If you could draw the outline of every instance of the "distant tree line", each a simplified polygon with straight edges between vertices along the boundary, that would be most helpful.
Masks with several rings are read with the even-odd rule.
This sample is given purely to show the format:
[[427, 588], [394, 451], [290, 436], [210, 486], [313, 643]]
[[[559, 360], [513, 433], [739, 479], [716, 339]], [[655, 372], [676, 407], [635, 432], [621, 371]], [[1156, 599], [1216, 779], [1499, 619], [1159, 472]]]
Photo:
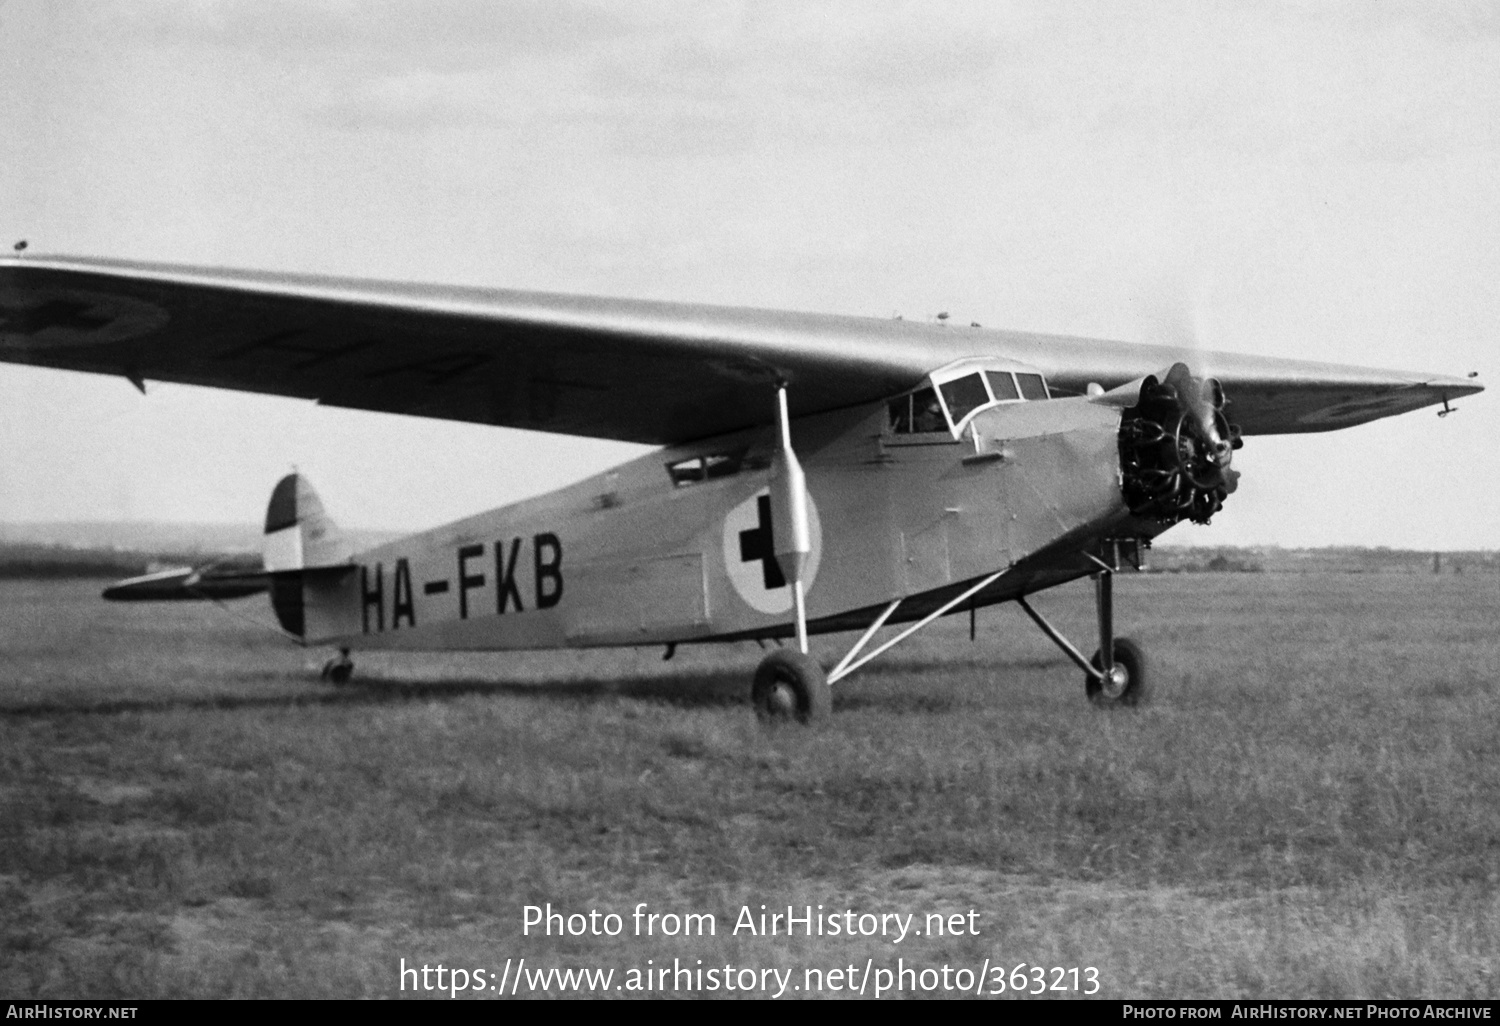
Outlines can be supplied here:
[[1276, 547], [1221, 547], [1213, 548], [1161, 546], [1150, 551], [1148, 565], [1152, 571], [1167, 573], [1232, 572], [1428, 574], [1500, 573], [1500, 553], [1479, 550], [1444, 552], [1385, 548], [1337, 547], [1296, 549]]
[[259, 557], [240, 553], [229, 555], [198, 552], [176, 553], [87, 548], [30, 543], [0, 543], [0, 579], [59, 579], [118, 578], [134, 576], [173, 566], [199, 566], [210, 563], [253, 569], [260, 568]]

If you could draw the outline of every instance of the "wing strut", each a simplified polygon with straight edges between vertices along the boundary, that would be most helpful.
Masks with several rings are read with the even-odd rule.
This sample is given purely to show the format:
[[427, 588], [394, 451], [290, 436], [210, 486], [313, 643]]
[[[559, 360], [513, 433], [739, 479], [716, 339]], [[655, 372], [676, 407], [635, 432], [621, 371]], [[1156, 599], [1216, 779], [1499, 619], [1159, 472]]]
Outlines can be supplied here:
[[772, 528], [774, 553], [783, 573], [792, 584], [798, 649], [804, 656], [808, 650], [803, 572], [812, 549], [805, 476], [791, 444], [786, 384], [783, 380], [777, 384], [777, 413], [779, 444], [771, 469]]

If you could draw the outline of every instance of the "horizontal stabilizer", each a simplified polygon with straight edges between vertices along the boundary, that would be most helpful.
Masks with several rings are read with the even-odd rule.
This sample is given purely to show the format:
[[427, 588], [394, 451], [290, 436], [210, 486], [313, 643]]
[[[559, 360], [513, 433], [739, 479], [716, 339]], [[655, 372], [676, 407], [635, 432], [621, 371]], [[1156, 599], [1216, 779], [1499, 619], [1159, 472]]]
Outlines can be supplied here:
[[263, 572], [239, 570], [217, 570], [210, 565], [200, 568], [182, 567], [147, 574], [118, 581], [104, 589], [103, 598], [114, 601], [172, 601], [233, 599], [263, 592], [269, 587], [269, 576]]

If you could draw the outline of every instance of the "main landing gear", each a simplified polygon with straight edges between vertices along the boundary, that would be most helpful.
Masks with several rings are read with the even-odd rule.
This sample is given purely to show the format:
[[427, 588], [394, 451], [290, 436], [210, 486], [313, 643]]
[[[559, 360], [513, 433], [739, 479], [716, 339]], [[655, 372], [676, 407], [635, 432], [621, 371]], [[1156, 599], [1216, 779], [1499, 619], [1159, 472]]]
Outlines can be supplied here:
[[[751, 698], [761, 720], [812, 723], [825, 719], [831, 711], [831, 685], [943, 615], [959, 608], [1003, 575], [1000, 571], [982, 580], [865, 654], [864, 649], [904, 600], [894, 600], [875, 619], [845, 657], [825, 676], [821, 666], [807, 654], [788, 649], [774, 651], [762, 661], [755, 675]], [[1087, 557], [1099, 567], [1094, 575], [1100, 647], [1089, 660], [1021, 596], [1015, 601], [1054, 643], [1085, 673], [1085, 692], [1092, 705], [1104, 709], [1142, 704], [1147, 696], [1147, 665], [1142, 648], [1131, 639], [1114, 637], [1112, 585], [1122, 546], [1133, 540], [1108, 540], [1105, 552], [1114, 554], [1114, 565], [1089, 553]], [[1134, 559], [1139, 566], [1139, 551]]]
[[321, 679], [328, 681], [337, 686], [342, 686], [348, 683], [352, 676], [354, 665], [348, 648], [342, 648], [338, 656], [327, 661], [322, 668], [320, 673]]
[[1144, 702], [1147, 695], [1146, 663], [1141, 647], [1131, 639], [1114, 637], [1112, 583], [1115, 568], [1098, 557], [1088, 555], [1100, 569], [1094, 574], [1098, 625], [1100, 642], [1091, 660], [1086, 661], [1080, 652], [1030, 605], [1023, 596], [1016, 600], [1023, 610], [1061, 650], [1085, 672], [1085, 690], [1089, 701], [1099, 708], [1134, 706]]

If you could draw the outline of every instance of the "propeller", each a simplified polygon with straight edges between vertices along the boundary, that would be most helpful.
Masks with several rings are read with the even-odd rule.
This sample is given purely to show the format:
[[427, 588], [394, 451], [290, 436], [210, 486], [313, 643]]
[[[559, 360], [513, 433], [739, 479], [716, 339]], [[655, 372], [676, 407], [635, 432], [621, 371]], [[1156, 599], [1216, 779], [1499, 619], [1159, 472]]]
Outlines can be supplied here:
[[1242, 445], [1238, 432], [1224, 417], [1225, 396], [1219, 381], [1210, 377], [1195, 377], [1184, 362], [1175, 363], [1161, 379], [1150, 375], [1143, 380], [1137, 405], [1125, 412], [1120, 429], [1120, 448], [1126, 501], [1133, 514], [1173, 523], [1186, 519], [1205, 524], [1221, 509], [1225, 498], [1236, 489], [1239, 473], [1231, 468], [1233, 451]]
[[1204, 348], [1205, 285], [1196, 272], [1162, 273], [1139, 289], [1136, 310], [1146, 337], [1175, 349], [1177, 361], [1163, 374], [1143, 380], [1137, 407], [1127, 412], [1122, 422], [1120, 442], [1127, 500], [1134, 514], [1171, 523], [1184, 519], [1206, 524], [1237, 486], [1239, 472], [1231, 467], [1233, 451], [1242, 446], [1239, 430], [1227, 420], [1225, 389], [1211, 373], [1213, 354]]

